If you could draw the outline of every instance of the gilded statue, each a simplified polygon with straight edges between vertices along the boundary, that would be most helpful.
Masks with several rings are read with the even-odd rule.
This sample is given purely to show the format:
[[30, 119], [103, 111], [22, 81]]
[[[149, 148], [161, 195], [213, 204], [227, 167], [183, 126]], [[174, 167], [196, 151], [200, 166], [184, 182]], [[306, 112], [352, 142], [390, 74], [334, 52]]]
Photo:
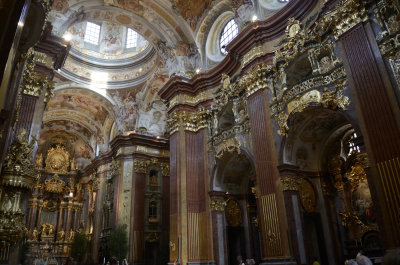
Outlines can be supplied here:
[[36, 241], [37, 243], [38, 239], [39, 233], [37, 229], [35, 227], [33, 231], [32, 230], [31, 239], [32, 241]]
[[64, 240], [65, 234], [64, 230], [60, 230], [57, 234], [57, 241], [60, 242]]
[[40, 168], [42, 167], [43, 163], [43, 156], [42, 154], [38, 154], [36, 157], [36, 166]]
[[72, 242], [75, 236], [75, 233], [72, 229], [69, 233], [68, 241], [71, 242]]

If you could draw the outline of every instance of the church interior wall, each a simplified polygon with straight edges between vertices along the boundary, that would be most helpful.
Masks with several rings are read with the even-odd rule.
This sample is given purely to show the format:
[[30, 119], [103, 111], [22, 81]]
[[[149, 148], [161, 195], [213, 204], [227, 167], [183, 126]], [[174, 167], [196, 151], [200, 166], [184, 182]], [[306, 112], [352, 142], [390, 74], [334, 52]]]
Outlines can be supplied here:
[[[1, 103], [0, 124], [0, 262], [5, 264], [70, 263], [74, 244], [81, 234], [87, 236], [89, 243], [86, 253], [77, 261], [83, 264], [124, 262], [130, 264], [237, 264], [239, 255], [250, 265], [253, 258], [257, 264], [322, 264], [336, 265], [355, 258], [360, 251], [380, 265], [385, 254], [400, 247], [399, 182], [400, 163], [399, 52], [400, 13], [397, 1], [315, 0], [251, 0], [185, 1], [52, 0], [28, 1], [10, 6], [9, 15], [0, 0], [0, 10], [9, 29], [0, 28], [0, 50], [8, 55], [0, 60], [0, 99]], [[120, 228], [126, 235], [127, 253], [114, 258], [111, 239]], [[17, 256], [26, 247], [24, 261]]]

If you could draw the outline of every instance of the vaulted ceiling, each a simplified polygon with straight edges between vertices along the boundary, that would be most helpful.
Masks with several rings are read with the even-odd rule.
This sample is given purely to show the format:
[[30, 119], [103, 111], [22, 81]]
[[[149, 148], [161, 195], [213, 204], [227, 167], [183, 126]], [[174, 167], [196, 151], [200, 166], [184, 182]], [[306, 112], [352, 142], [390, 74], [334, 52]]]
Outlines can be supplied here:
[[[165, 131], [166, 107], [157, 94], [173, 73], [183, 74], [192, 73], [197, 69], [206, 70], [213, 66], [215, 62], [211, 63], [206, 54], [206, 43], [217, 17], [227, 12], [233, 16], [249, 16], [249, 12], [257, 13], [260, 18], [266, 18], [284, 6], [281, 0], [126, 0], [54, 0], [48, 19], [53, 25], [53, 34], [68, 39], [71, 44], [71, 50], [63, 66], [55, 75], [56, 88], [54, 96], [47, 105], [44, 115], [40, 143], [40, 151], [45, 152], [47, 147], [55, 143], [63, 143], [76, 158], [80, 158], [83, 167], [99, 152], [106, 152], [110, 142], [117, 133], [138, 129], [151, 135], [163, 135]], [[87, 22], [93, 22], [101, 28], [97, 46], [84, 41]], [[138, 35], [136, 48], [127, 49], [127, 29], [133, 29]], [[239, 8], [244, 5], [251, 8]]]

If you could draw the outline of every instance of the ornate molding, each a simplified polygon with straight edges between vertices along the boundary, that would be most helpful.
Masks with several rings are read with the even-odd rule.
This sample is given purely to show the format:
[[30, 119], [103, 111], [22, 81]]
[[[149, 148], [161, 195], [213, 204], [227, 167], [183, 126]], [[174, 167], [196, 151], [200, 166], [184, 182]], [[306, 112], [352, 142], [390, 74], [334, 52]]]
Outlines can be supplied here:
[[226, 201], [211, 200], [210, 203], [210, 210], [213, 211], [223, 211], [225, 210], [226, 202]]
[[147, 169], [151, 162], [150, 160], [144, 160], [134, 159], [133, 164], [134, 172], [139, 173], [147, 173]]
[[368, 13], [365, 7], [365, 2], [358, 0], [349, 0], [341, 2], [336, 6], [334, 10], [326, 14], [319, 20], [317, 24], [318, 28], [327, 30], [328, 29], [332, 29], [335, 37], [337, 39], [342, 35], [352, 28], [356, 25], [360, 23], [364, 22], [368, 20]]
[[256, 58], [264, 54], [263, 53], [262, 45], [259, 45], [254, 47], [243, 56], [242, 61], [242, 68], [250, 62]]
[[300, 184], [301, 179], [293, 177], [281, 177], [280, 180], [282, 188], [282, 191], [297, 191]]
[[213, 89], [208, 89], [210, 90], [202, 91], [198, 94], [194, 96], [193, 96], [186, 94], [180, 94], [175, 96], [169, 101], [168, 106], [168, 111], [169, 111], [174, 107], [178, 105], [185, 104], [183, 105], [195, 106], [202, 102], [213, 99], [214, 95], [212, 94], [214, 93]]
[[[287, 121], [291, 113], [292, 114], [301, 112], [311, 105], [316, 106], [320, 106], [324, 108], [335, 110], [340, 109], [345, 111], [350, 102], [349, 98], [343, 95], [343, 91], [346, 86], [346, 81], [344, 78], [337, 80], [331, 79], [334, 84], [334, 89], [329, 89], [328, 87], [324, 87], [323, 91], [321, 92], [316, 89], [311, 90], [303, 94], [298, 96], [291, 100], [287, 99], [286, 104], [284, 100], [276, 103], [271, 106], [273, 114], [272, 115], [279, 127], [278, 134], [281, 135], [287, 135], [289, 128]], [[314, 83], [314, 85], [308, 84], [309, 82], [313, 83], [313, 79], [303, 82], [307, 83], [306, 87], [298, 90], [303, 90], [307, 91], [307, 87], [314, 88], [322, 87], [318, 83]], [[287, 111], [284, 111], [286, 107]]]
[[64, 147], [60, 145], [58, 145], [54, 148], [50, 148], [48, 151], [47, 156], [45, 161], [46, 167], [45, 165], [45, 170], [49, 172], [58, 173], [64, 174], [68, 172], [68, 168], [70, 164], [70, 154], [66, 151]]
[[301, 204], [305, 211], [310, 212], [315, 212], [316, 208], [316, 196], [314, 188], [311, 182], [306, 178], [287, 177], [284, 177], [280, 178], [281, 183], [282, 191], [298, 191], [300, 199]]
[[162, 175], [165, 176], [170, 176], [170, 167], [169, 163], [161, 163], [162, 171]]
[[226, 153], [230, 153], [237, 152], [237, 154], [240, 154], [241, 152], [240, 150], [241, 144], [240, 140], [235, 136], [235, 137], [228, 139], [225, 140], [217, 146], [216, 147], [215, 156], [216, 158], [220, 158]]
[[203, 108], [200, 108], [198, 111], [194, 112], [189, 112], [185, 111], [181, 112], [174, 112], [171, 116], [167, 121], [167, 126], [169, 134], [173, 134], [181, 128], [185, 129], [183, 130], [191, 131], [195, 132], [203, 128], [207, 128], [207, 119], [208, 115], [207, 111]]
[[49, 80], [46, 76], [35, 73], [35, 64], [33, 58], [32, 62], [28, 62], [26, 65], [26, 68], [23, 74], [22, 89], [23, 93], [29, 95], [36, 96], [36, 97], [40, 96], [43, 90], [45, 90], [45, 102], [49, 101], [53, 94], [54, 88], [54, 82]]
[[47, 192], [56, 193], [61, 193], [64, 191], [65, 183], [64, 181], [60, 180], [58, 175], [56, 174], [54, 174], [52, 178], [46, 179], [44, 184], [44, 188]]
[[22, 128], [18, 133], [17, 137], [11, 145], [8, 152], [3, 165], [2, 175], [0, 183], [1, 185], [6, 186], [16, 187], [33, 188], [37, 180], [37, 173], [35, 165], [33, 161], [32, 154], [34, 148], [35, 140], [34, 138], [29, 145], [28, 143], [26, 130]]

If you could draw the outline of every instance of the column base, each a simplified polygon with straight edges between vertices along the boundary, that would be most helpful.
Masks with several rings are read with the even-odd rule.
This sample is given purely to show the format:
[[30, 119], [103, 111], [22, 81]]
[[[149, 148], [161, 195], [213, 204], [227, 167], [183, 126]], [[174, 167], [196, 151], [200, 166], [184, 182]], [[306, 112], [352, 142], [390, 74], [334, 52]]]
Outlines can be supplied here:
[[292, 257], [288, 258], [279, 258], [263, 259], [260, 264], [261, 265], [297, 265], [297, 263], [294, 258], [290, 258]]

